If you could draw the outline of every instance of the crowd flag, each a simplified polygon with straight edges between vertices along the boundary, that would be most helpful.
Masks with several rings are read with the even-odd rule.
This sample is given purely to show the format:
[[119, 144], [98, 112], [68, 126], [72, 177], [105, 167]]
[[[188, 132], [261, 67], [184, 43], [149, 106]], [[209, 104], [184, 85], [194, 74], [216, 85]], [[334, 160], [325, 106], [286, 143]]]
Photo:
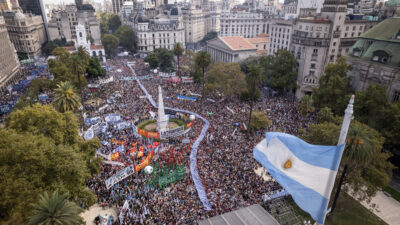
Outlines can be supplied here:
[[354, 96], [352, 96], [346, 110], [337, 146], [325, 146], [309, 144], [299, 138], [288, 134], [276, 132], [267, 132], [264, 140], [257, 144], [253, 151], [254, 158], [263, 165], [272, 176], [284, 189], [290, 193], [293, 199], [300, 208], [309, 213], [316, 222], [320, 224], [324, 223], [325, 218], [330, 197], [340, 163], [348, 130], [352, 116], [353, 110]]

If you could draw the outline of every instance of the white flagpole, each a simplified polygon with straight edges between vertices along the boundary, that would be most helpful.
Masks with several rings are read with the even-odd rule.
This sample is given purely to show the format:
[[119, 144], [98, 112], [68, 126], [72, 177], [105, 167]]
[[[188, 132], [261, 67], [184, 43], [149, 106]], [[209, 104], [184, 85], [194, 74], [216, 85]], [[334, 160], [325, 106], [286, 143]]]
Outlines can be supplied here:
[[[336, 145], [345, 145], [347, 135], [348, 131], [352, 118], [353, 113], [354, 95], [352, 95], [348, 105], [347, 106], [343, 120], [343, 121], [339, 137], [338, 144]], [[316, 221], [315, 225], [322, 225], [317, 222]], [[327, 213], [331, 211], [328, 208]], [[326, 215], [325, 216], [326, 218]]]

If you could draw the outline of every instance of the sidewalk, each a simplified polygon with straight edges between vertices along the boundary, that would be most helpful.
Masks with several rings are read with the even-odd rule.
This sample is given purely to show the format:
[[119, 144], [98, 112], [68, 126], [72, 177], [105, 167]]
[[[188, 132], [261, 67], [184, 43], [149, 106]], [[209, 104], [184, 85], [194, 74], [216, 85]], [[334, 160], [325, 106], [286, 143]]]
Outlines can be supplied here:
[[86, 224], [86, 225], [90, 225], [95, 224], [94, 221], [95, 217], [96, 217], [100, 214], [107, 216], [111, 214], [113, 215], [114, 219], [114, 221], [117, 220], [117, 210], [115, 207], [107, 208], [105, 211], [99, 204], [95, 204], [92, 206], [87, 210], [80, 214], [80, 216], [82, 216]]
[[359, 202], [361, 203], [361, 204], [383, 220], [390, 225], [400, 225], [400, 202], [399, 202], [392, 198], [385, 195], [382, 191], [378, 191], [376, 195], [372, 198], [370, 203], [366, 203], [366, 201]]

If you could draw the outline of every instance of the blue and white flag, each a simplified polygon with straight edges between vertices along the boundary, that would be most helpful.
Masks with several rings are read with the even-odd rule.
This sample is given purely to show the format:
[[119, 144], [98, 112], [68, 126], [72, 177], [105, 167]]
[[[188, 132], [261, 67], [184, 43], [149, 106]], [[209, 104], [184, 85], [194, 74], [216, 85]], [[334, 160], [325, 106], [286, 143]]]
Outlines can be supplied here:
[[323, 224], [332, 189], [334, 185], [335, 179], [340, 162], [343, 150], [343, 145], [339, 146], [328, 146], [312, 145], [307, 143], [299, 138], [288, 134], [275, 132], [268, 132], [265, 139], [256, 146], [253, 151], [254, 158], [263, 165], [276, 181], [289, 192], [294, 200], [300, 208], [309, 213], [318, 223]]

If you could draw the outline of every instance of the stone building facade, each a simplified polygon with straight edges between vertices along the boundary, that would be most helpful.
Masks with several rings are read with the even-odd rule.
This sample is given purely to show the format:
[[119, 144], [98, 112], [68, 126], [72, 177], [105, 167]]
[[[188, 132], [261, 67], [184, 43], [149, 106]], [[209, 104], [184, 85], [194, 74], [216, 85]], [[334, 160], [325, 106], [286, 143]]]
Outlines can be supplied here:
[[9, 11], [4, 13], [4, 19], [6, 23], [9, 34], [10, 39], [14, 45], [17, 52], [25, 55], [29, 58], [33, 58], [40, 55], [42, 46], [47, 40], [44, 23], [41, 15], [24, 14], [20, 12]]
[[137, 35], [138, 39], [138, 51], [144, 53], [148, 53], [153, 51], [158, 48], [164, 48], [172, 50], [176, 43], [181, 43], [185, 49], [185, 32], [183, 18], [181, 10], [178, 6], [173, 6], [168, 12], [168, 14], [159, 14], [153, 18], [149, 18], [145, 15], [145, 11], [142, 9], [136, 14], [131, 15], [129, 19], [125, 21], [125, 25], [131, 26]]
[[261, 12], [256, 11], [234, 10], [227, 11], [222, 9], [220, 19], [220, 30], [219, 34], [221, 37], [228, 36], [241, 36], [247, 38], [253, 38], [263, 33], [265, 33], [265, 29], [264, 16]]
[[325, 0], [320, 16], [299, 18], [295, 23], [292, 39], [291, 51], [298, 61], [298, 78], [297, 82], [299, 86], [296, 92], [296, 96], [300, 98], [307, 94], [311, 94], [313, 88], [318, 87], [319, 82], [319, 78], [323, 75], [325, 66], [329, 63], [335, 63], [339, 56], [346, 55], [350, 48], [361, 34], [373, 26], [374, 22], [363, 20], [346, 20], [347, 8], [347, 0]]
[[4, 18], [0, 15], [0, 89], [5, 89], [5, 88], [19, 79], [20, 71], [20, 66], [17, 54], [13, 45], [9, 38], [6, 24]]
[[400, 100], [400, 21], [399, 17], [386, 19], [360, 36], [350, 50], [348, 55], [346, 58], [348, 63], [352, 65], [352, 70], [348, 72], [353, 88], [364, 91], [371, 85], [378, 84], [386, 87], [388, 97], [390, 101], [399, 102]]
[[48, 24], [50, 40], [65, 38], [68, 41], [76, 41], [77, 35], [76, 31], [76, 27], [78, 24], [82, 24], [85, 26], [86, 32], [89, 37], [93, 38], [95, 44], [101, 44], [101, 38], [99, 22], [95, 14], [95, 11], [92, 5], [88, 4], [82, 4], [77, 0], [75, 5], [68, 5], [62, 10], [52, 10], [51, 18]]
[[277, 20], [272, 20], [272, 23], [269, 23], [268, 26], [269, 32], [268, 30], [269, 38], [269, 46], [268, 50], [269, 54], [274, 54], [277, 50], [281, 49], [285, 49], [289, 50], [290, 49], [293, 30], [293, 26], [294, 22], [295, 21], [291, 20], [275, 19]]

